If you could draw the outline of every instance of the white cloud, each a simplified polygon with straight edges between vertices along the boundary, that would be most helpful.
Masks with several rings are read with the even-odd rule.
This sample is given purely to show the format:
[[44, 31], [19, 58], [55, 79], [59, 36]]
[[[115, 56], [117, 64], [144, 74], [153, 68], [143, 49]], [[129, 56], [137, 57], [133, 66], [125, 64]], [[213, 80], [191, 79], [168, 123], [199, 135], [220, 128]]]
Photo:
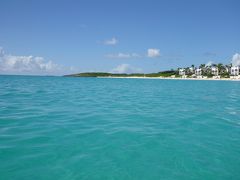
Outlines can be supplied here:
[[210, 61], [206, 63], [206, 66], [210, 67], [213, 63], [213, 61]]
[[[107, 54], [106, 56], [107, 58], [118, 59], [125, 59], [136, 58], [140, 58], [145, 57], [141, 55], [136, 53], [123, 53], [119, 52], [121, 53], [111, 54]], [[152, 58], [159, 57], [160, 55], [160, 50], [158, 49], [151, 49], [151, 48], [147, 50], [147, 57]]]
[[147, 56], [151, 58], [158, 57], [160, 56], [160, 50], [158, 49], [151, 49], [151, 48], [147, 50]]
[[108, 40], [105, 40], [103, 43], [106, 45], [115, 45], [119, 42], [118, 41], [115, 37], [112, 38]]
[[233, 66], [240, 66], [240, 54], [237, 53], [233, 55], [232, 60], [231, 62]]
[[110, 71], [112, 73], [122, 74], [123, 73], [138, 73], [142, 71], [140, 68], [136, 68], [131, 66], [128, 64], [122, 64], [120, 65], [119, 65], [115, 68]]
[[109, 58], [123, 59], [132, 58], [137, 58], [142, 57], [136, 53], [118, 53], [116, 54], [107, 54], [106, 57]]
[[0, 58], [5, 54], [3, 49], [4, 48], [0, 47]]
[[36, 75], [61, 75], [65, 73], [69, 73], [71, 72], [71, 68], [70, 68], [56, 64], [51, 61], [45, 61], [43, 57], [25, 56], [18, 56], [7, 54], [6, 55], [1, 47], [0, 50], [0, 74], [15, 74]]

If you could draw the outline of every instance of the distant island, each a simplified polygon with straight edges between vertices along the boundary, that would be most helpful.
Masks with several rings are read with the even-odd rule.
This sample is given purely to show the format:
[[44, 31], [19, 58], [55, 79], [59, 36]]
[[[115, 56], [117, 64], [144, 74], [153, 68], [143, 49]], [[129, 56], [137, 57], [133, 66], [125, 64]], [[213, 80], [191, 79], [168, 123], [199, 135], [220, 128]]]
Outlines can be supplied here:
[[224, 65], [220, 63], [218, 64], [213, 64], [209, 65], [201, 64], [198, 68], [193, 65], [190, 67], [173, 69], [171, 70], [163, 71], [155, 73], [132, 73], [130, 74], [124, 73], [118, 74], [120, 73], [95, 72], [89, 72], [79, 73], [75, 74], [65, 75], [65, 77], [99, 77], [120, 78], [163, 78], [180, 79], [178, 78], [185, 79], [239, 79], [240, 81], [240, 67], [238, 66], [233, 66], [232, 64], [228, 65]]
[[169, 77], [173, 75], [177, 75], [176, 72], [177, 71], [171, 70], [167, 71], [166, 71], [155, 73], [144, 74], [142, 73], [134, 73], [128, 74], [124, 73], [118, 74], [120, 73], [113, 73], [97, 72], [89, 72], [73, 74], [69, 75], [65, 75], [65, 77], [70, 77], [68, 76], [73, 77], [158, 77], [162, 76], [163, 77]]

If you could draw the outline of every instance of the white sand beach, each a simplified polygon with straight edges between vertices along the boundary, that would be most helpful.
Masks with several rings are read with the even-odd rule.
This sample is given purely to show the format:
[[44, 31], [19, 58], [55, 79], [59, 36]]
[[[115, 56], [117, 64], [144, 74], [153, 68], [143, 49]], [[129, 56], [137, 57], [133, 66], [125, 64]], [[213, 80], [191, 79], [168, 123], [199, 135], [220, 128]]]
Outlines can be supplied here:
[[136, 77], [138, 76], [126, 77], [120, 76], [118, 77], [108, 76], [106, 77], [96, 77], [99, 78], [109, 78], [124, 79], [154, 79], [169, 80], [196, 80], [203, 81], [201, 80], [214, 81], [240, 81], [240, 78], [217, 78], [219, 79], [215, 78], [189, 78], [173, 77]]

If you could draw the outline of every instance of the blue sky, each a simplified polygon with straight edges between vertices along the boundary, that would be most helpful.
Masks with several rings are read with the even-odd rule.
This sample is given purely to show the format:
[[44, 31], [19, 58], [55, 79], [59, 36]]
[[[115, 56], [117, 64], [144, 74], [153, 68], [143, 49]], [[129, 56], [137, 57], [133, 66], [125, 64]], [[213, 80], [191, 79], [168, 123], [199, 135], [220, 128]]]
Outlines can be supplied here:
[[[233, 55], [240, 52], [240, 25], [239, 21], [240, 15], [240, 0], [234, 0], [131, 0], [57, 0], [27, 0], [23, 1], [13, 0], [0, 0], [0, 15], [1, 19], [0, 32], [0, 45], [1, 49], [0, 60], [0, 73], [27, 74], [41, 74], [41, 68], [50, 70], [56, 68], [63, 73], [67, 73], [71, 70], [81, 72], [85, 71], [144, 72], [156, 72], [173, 68], [188, 66], [192, 64], [197, 65], [211, 61], [225, 63], [230, 63]], [[8, 59], [12, 63], [19, 62], [10, 68], [5, 64]]]

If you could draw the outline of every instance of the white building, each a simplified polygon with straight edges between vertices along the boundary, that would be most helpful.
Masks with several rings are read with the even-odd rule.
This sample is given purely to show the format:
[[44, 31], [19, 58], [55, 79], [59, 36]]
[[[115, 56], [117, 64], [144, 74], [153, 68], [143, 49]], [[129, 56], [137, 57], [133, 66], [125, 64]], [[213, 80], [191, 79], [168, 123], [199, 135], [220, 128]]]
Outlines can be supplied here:
[[212, 75], [217, 76], [218, 76], [219, 72], [217, 67], [212, 67], [211, 70]]
[[196, 69], [195, 72], [196, 76], [201, 76], [202, 74], [202, 69], [200, 68]]
[[186, 72], [185, 74], [185, 69], [179, 69], [179, 75], [184, 76], [185, 76]]
[[238, 76], [239, 74], [239, 67], [238, 66], [235, 66], [231, 67], [231, 75], [234, 76]]
[[194, 73], [195, 68], [194, 67], [190, 67], [189, 70], [191, 73]]
[[195, 74], [197, 78], [203, 78], [202, 74], [202, 70], [203, 69], [199, 68], [195, 70]]

